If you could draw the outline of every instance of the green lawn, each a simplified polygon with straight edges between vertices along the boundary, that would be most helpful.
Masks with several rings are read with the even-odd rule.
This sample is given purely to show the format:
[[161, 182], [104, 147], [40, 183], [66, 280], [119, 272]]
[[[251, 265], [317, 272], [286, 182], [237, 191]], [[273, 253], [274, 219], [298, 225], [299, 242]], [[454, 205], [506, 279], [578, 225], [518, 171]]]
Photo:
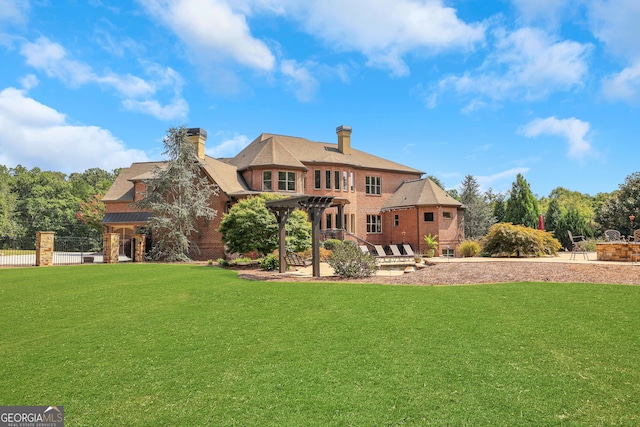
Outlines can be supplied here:
[[64, 405], [66, 426], [327, 426], [450, 425], [455, 426], [640, 425], [640, 287], [607, 285], [528, 283], [451, 287], [421, 287], [323, 283], [269, 283], [238, 280], [235, 272], [204, 266], [182, 265], [122, 264], [0, 270], [0, 405]]

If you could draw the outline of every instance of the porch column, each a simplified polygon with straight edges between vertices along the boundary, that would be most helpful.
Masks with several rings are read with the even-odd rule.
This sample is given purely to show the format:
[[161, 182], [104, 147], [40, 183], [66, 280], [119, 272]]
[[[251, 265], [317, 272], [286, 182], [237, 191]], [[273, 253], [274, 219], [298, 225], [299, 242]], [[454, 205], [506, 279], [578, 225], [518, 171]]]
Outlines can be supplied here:
[[343, 225], [344, 219], [344, 205], [340, 204], [337, 207], [336, 229], [344, 229], [346, 228], [344, 224]]

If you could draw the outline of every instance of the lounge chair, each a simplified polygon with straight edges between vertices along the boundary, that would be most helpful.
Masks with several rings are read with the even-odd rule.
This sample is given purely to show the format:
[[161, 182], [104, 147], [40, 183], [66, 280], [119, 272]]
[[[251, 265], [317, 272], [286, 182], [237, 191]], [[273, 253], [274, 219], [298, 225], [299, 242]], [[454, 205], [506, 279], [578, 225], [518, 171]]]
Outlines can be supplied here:
[[381, 245], [374, 245], [375, 251], [376, 249], [377, 256], [382, 257], [386, 257], [387, 255], [384, 249]]
[[408, 256], [415, 256], [415, 255], [410, 245], [408, 244], [404, 244], [403, 246], [404, 250]]
[[393, 256], [402, 256], [402, 255], [399, 250], [397, 246], [398, 245], [391, 245], [389, 246], [391, 250]]

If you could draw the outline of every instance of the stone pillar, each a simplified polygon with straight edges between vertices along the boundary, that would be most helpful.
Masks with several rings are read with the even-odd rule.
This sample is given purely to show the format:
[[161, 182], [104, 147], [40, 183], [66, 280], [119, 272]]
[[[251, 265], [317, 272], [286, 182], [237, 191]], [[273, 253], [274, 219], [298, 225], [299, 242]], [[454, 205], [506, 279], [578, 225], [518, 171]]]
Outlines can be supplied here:
[[103, 238], [103, 263], [118, 263], [119, 259], [119, 233], [104, 233]]
[[48, 266], [53, 265], [54, 239], [54, 232], [36, 232], [36, 266]]
[[146, 235], [142, 234], [133, 234], [134, 250], [134, 255], [133, 262], [144, 262], [145, 258], [145, 249]]

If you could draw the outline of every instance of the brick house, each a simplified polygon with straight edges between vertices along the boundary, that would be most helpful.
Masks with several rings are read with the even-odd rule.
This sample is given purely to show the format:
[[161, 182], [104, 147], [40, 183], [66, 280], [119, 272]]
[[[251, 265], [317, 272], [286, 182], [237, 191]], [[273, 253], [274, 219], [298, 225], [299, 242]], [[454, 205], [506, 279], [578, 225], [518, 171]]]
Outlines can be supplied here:
[[[220, 194], [212, 202], [212, 207], [218, 211], [217, 219], [202, 225], [202, 232], [197, 242], [202, 252], [199, 259], [215, 259], [224, 256], [224, 248], [218, 230], [222, 216], [237, 200], [266, 192], [276, 192], [289, 196], [333, 196], [338, 205], [326, 210], [321, 221], [321, 228], [328, 231], [342, 230], [342, 236], [382, 245], [407, 243], [420, 252], [425, 249], [423, 236], [429, 233], [439, 235], [440, 251], [454, 251], [457, 244], [463, 238], [461, 225], [463, 206], [428, 178], [421, 178], [424, 172], [351, 148], [351, 127], [341, 126], [337, 128], [337, 143], [314, 142], [304, 138], [270, 134], [261, 134], [233, 158], [215, 159], [204, 154], [206, 132], [200, 128], [188, 129], [189, 140], [197, 146], [197, 152], [207, 174], [220, 188]], [[134, 211], [129, 204], [142, 196], [144, 188], [143, 180], [151, 177], [155, 167], [162, 167], [163, 162], [135, 163], [123, 169], [103, 199], [106, 206], [106, 214], [103, 222], [107, 232], [120, 233], [125, 240], [148, 219], [149, 213]]]

